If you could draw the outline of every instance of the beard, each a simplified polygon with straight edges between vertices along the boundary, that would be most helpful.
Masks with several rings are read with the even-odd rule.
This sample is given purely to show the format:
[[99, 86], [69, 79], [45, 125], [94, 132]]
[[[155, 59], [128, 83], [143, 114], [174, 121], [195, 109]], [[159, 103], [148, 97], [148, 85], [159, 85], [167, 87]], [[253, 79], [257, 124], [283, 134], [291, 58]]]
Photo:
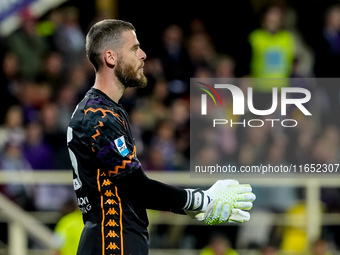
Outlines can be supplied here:
[[137, 77], [137, 72], [140, 70], [136, 71], [135, 71], [133, 67], [131, 65], [127, 64], [120, 60], [118, 60], [117, 65], [115, 70], [115, 74], [118, 79], [125, 88], [130, 88], [128, 87], [135, 88], [144, 88], [147, 84], [147, 79], [142, 72], [140, 78]]

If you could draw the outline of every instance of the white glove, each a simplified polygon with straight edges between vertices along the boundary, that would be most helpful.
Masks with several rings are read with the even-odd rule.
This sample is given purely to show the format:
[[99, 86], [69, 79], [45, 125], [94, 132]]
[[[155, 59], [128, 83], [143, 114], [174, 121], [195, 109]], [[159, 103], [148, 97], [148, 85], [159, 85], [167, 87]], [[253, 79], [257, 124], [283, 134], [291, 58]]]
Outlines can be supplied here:
[[251, 186], [247, 184], [241, 185], [235, 180], [218, 180], [212, 187], [205, 191], [198, 189], [195, 190], [187, 189], [188, 197], [187, 205], [183, 208], [187, 214], [196, 220], [203, 221], [207, 224], [212, 225], [225, 222], [240, 222], [249, 221], [250, 215], [248, 212], [242, 211], [251, 209], [253, 205], [252, 203], [256, 198], [252, 192]]

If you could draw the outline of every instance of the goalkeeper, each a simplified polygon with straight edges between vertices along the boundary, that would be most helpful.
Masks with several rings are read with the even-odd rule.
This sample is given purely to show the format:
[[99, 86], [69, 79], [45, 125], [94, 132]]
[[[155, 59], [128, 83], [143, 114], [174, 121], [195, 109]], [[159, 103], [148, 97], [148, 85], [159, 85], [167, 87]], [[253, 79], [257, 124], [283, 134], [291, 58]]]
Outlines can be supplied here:
[[133, 25], [127, 22], [118, 20], [103, 20], [93, 25], [86, 37], [86, 53], [95, 70], [96, 78], [94, 86], [89, 90], [84, 98], [77, 106], [72, 116], [68, 129], [67, 139], [70, 157], [73, 169], [73, 184], [77, 197], [78, 205], [82, 212], [84, 225], [78, 249], [77, 255], [109, 254], [144, 255], [148, 254], [148, 222], [146, 209], [169, 211], [180, 214], [187, 214], [194, 218], [207, 224], [216, 224], [226, 222], [241, 222], [248, 221], [250, 217], [248, 211], [252, 206], [252, 202], [255, 198], [249, 185], [240, 185], [236, 180], [225, 180], [217, 181], [209, 190], [193, 189], [183, 189], [172, 186], [150, 179], [146, 176], [138, 159], [127, 113], [118, 102], [127, 87], [146, 87], [147, 81], [143, 73], [144, 62], [146, 55], [140, 47]]

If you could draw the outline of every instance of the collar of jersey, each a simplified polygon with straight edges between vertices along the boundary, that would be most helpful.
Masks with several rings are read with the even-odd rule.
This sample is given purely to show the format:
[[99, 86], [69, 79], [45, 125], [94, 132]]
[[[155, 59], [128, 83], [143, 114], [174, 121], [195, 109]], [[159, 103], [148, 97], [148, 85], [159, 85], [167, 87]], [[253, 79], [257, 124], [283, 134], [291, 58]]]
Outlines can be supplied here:
[[98, 94], [103, 97], [107, 100], [108, 100], [110, 106], [111, 103], [112, 104], [116, 106], [122, 107], [122, 105], [118, 103], [117, 103], [114, 101], [106, 94], [102, 91], [93, 87], [87, 92], [90, 94], [95, 94], [99, 95]]

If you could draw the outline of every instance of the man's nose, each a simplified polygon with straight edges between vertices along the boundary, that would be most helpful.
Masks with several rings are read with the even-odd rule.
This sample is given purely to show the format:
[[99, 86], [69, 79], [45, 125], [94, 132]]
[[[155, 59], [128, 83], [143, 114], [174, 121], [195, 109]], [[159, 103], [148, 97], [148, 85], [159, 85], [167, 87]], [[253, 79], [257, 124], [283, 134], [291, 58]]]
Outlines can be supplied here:
[[140, 50], [140, 58], [141, 60], [145, 60], [147, 57], [146, 53], [141, 49]]

